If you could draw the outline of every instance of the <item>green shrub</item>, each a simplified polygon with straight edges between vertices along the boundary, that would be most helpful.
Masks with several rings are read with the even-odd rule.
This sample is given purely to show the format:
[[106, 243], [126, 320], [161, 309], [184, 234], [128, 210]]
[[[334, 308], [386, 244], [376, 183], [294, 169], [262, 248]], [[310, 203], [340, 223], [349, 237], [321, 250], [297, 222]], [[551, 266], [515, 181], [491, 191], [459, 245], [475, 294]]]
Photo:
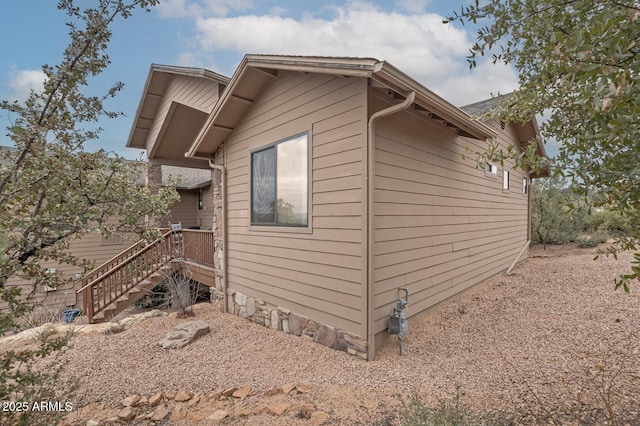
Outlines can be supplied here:
[[510, 424], [502, 415], [496, 414], [482, 415], [474, 412], [461, 401], [461, 388], [457, 384], [455, 395], [451, 398], [439, 400], [437, 407], [433, 408], [426, 406], [416, 392], [409, 395], [408, 400], [403, 402], [404, 410], [401, 414], [400, 425], [405, 426], [497, 426]]
[[632, 230], [630, 220], [628, 216], [624, 216], [619, 213], [615, 211], [604, 211], [605, 215], [603, 223], [601, 225], [600, 229], [605, 231], [610, 234], [615, 235], [630, 235]]
[[576, 238], [575, 241], [579, 247], [585, 248], [594, 247], [602, 243], [606, 242], [609, 238], [607, 234], [598, 233], [600, 234], [586, 235], [581, 235]]

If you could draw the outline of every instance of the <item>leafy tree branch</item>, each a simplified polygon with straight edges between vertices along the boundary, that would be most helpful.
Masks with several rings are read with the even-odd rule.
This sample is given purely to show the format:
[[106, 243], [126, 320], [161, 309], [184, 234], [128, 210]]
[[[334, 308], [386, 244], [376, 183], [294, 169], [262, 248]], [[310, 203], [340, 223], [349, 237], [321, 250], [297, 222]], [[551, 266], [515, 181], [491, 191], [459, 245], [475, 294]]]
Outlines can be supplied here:
[[[451, 14], [446, 23], [471, 23], [484, 25], [478, 31], [477, 39], [468, 56], [470, 67], [476, 67], [481, 57], [490, 56], [493, 61], [514, 65], [519, 74], [519, 89], [504, 99], [496, 113], [504, 121], [525, 122], [537, 113], [546, 117], [540, 127], [543, 137], [555, 139], [561, 146], [559, 155], [554, 160], [554, 175], [568, 179], [578, 196], [587, 197], [594, 194], [595, 207], [616, 210], [630, 220], [632, 232], [617, 242], [613, 252], [640, 249], [640, 71], [640, 5], [638, 1], [580, 0], [567, 1], [553, 0], [493, 0], [482, 4], [478, 1]], [[532, 156], [524, 156], [514, 151], [506, 152], [494, 144], [489, 146], [487, 155], [500, 158], [515, 158], [521, 167], [545, 161]], [[615, 283], [629, 291], [629, 281], [640, 277], [640, 265], [633, 263], [631, 272]]]

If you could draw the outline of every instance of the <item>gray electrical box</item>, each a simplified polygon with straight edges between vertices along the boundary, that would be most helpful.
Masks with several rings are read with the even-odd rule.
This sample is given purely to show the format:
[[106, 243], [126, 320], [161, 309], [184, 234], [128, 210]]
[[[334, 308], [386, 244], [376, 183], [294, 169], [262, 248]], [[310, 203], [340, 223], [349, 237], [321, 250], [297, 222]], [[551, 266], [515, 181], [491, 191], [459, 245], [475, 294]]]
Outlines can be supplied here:
[[409, 328], [408, 320], [405, 312], [404, 311], [408, 303], [408, 290], [404, 288], [398, 289], [405, 292], [405, 299], [399, 298], [397, 302], [397, 305], [390, 317], [388, 323], [388, 334], [396, 334], [398, 337], [401, 355], [403, 354], [402, 339], [408, 334]]

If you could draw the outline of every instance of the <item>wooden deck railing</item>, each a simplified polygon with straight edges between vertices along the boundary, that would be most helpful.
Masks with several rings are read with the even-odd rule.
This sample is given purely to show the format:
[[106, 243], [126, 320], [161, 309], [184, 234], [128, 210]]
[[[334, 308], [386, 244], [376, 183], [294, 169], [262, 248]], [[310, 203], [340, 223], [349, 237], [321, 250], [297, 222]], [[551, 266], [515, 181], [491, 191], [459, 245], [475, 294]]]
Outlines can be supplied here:
[[173, 260], [178, 258], [214, 267], [215, 245], [214, 235], [211, 231], [189, 230], [173, 231], [164, 229], [162, 237], [148, 244], [143, 241], [138, 242], [93, 270], [81, 279], [82, 288], [76, 292], [83, 295], [83, 309], [90, 323], [94, 321], [95, 316], [102, 312], [125, 294]]
[[182, 230], [183, 246], [183, 259], [195, 262], [209, 266], [214, 267], [215, 247], [215, 240], [214, 235], [211, 231], [197, 230]]
[[137, 243], [97, 268], [82, 278], [82, 288], [76, 292], [83, 295], [83, 308], [89, 322], [93, 321], [94, 317], [153, 273], [172, 260], [176, 254], [176, 250], [182, 250], [181, 244], [176, 245], [176, 241], [171, 230], [163, 234], [161, 238], [145, 245], [143, 241]]

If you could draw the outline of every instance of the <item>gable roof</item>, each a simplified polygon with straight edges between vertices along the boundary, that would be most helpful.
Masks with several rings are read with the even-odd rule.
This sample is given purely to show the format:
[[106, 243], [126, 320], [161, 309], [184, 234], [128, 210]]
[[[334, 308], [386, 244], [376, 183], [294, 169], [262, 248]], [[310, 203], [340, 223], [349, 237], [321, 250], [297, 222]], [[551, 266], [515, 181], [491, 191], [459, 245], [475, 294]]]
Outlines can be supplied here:
[[225, 85], [229, 82], [229, 78], [225, 76], [203, 68], [197, 68], [189, 67], [152, 64], [146, 81], [126, 145], [128, 147], [142, 149], [146, 149], [146, 138], [153, 124], [153, 122], [165, 96], [170, 82], [173, 76], [180, 76], [201, 78]]
[[[473, 116], [484, 121], [494, 119], [500, 119], [497, 116], [497, 110], [500, 104], [509, 100], [511, 93], [508, 93], [475, 103], [460, 107], [464, 111]], [[536, 143], [536, 153], [538, 156], [545, 157], [547, 156], [542, 137], [539, 131], [536, 118], [533, 115], [530, 121], [522, 123], [520, 126], [514, 125], [517, 134], [519, 139], [519, 143], [522, 147], [534, 139]], [[551, 175], [551, 171], [549, 165], [538, 173], [530, 171], [531, 177], [547, 177]]]
[[250, 107], [266, 83], [277, 76], [279, 71], [294, 71], [368, 78], [372, 80], [372, 85], [388, 88], [403, 97], [414, 91], [416, 96], [413, 104], [415, 108], [425, 112], [433, 119], [440, 120], [447, 126], [457, 129], [458, 134], [483, 140], [496, 136], [494, 131], [480, 122], [472, 119], [468, 114], [448, 102], [387, 62], [371, 58], [329, 57], [265, 55], [246, 55], [241, 62], [211, 113], [185, 156], [206, 159], [211, 158], [218, 147], [237, 125], [244, 112]]

